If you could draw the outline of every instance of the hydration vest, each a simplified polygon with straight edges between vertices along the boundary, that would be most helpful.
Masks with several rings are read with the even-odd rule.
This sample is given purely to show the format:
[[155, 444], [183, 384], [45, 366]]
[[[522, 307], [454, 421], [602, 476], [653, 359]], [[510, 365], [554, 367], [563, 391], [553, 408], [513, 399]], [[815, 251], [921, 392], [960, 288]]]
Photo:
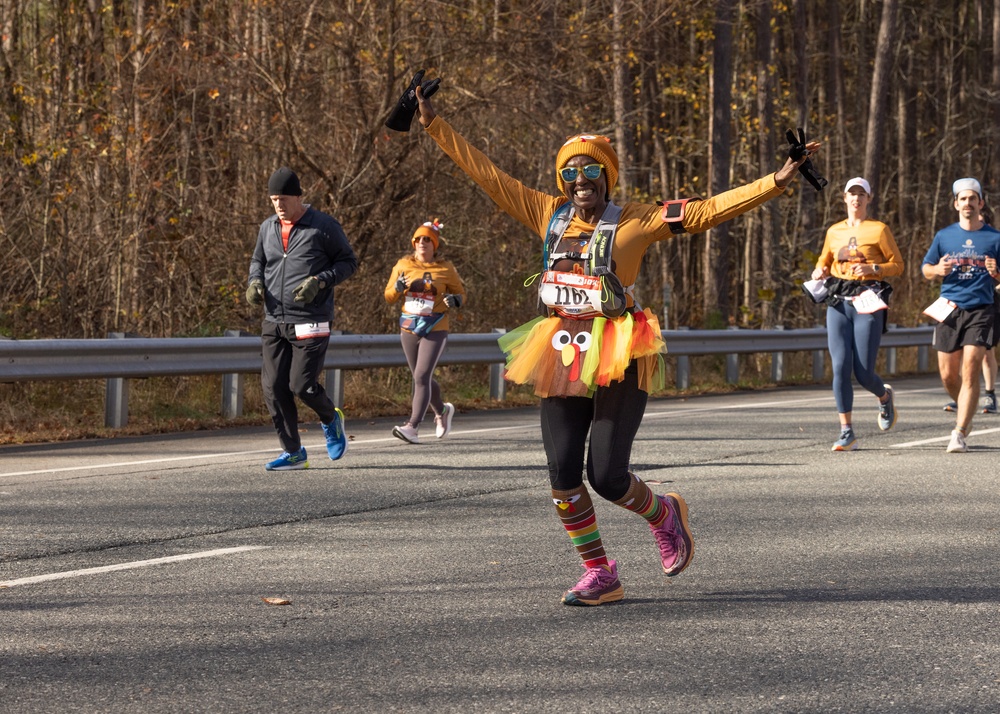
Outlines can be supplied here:
[[[608, 203], [592, 235], [585, 252], [556, 252], [574, 214], [573, 205], [568, 202], [561, 205], [550, 219], [543, 248], [543, 271], [551, 271], [554, 263], [560, 259], [566, 258], [583, 261], [585, 275], [598, 278], [600, 285], [600, 313], [606, 317], [618, 317], [626, 311], [626, 295], [632, 295], [633, 284], [625, 287], [611, 269], [613, 248], [622, 208], [613, 203]], [[544, 303], [540, 295], [545, 283], [539, 281], [540, 302]]]

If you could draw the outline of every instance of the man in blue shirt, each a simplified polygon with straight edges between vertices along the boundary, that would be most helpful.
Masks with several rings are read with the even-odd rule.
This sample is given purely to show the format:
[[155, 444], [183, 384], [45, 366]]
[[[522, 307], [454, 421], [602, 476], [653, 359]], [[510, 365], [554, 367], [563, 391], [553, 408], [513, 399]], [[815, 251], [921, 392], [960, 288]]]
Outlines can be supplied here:
[[941, 318], [934, 331], [933, 346], [938, 352], [938, 364], [943, 385], [957, 405], [957, 421], [947, 448], [948, 452], [967, 452], [966, 440], [978, 402], [980, 374], [986, 351], [997, 342], [994, 335], [1000, 324], [995, 324], [994, 291], [997, 274], [997, 259], [1000, 254], [1000, 232], [983, 222], [981, 214], [985, 202], [980, 182], [973, 178], [962, 178], [953, 183], [954, 207], [959, 216], [959, 221], [939, 231], [923, 260], [922, 273], [927, 280], [942, 279], [940, 298], [935, 305]]

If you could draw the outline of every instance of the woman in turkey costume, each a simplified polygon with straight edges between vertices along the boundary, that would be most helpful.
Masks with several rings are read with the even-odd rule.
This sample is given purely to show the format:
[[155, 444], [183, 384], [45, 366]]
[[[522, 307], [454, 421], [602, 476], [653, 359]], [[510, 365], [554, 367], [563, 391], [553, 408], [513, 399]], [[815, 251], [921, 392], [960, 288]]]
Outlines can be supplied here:
[[541, 398], [541, 427], [556, 512], [583, 562], [584, 577], [561, 597], [566, 605], [599, 605], [624, 598], [615, 563], [605, 552], [583, 472], [596, 494], [645, 518], [658, 544], [662, 569], [668, 577], [678, 575], [690, 563], [694, 550], [685, 500], [675, 493], [655, 495], [647, 484], [629, 471], [631, 448], [643, 416], [649, 392], [661, 381], [662, 336], [656, 316], [634, 304], [631, 292], [648, 246], [681, 233], [699, 233], [739, 215], [779, 195], [820, 144], [802, 145], [798, 160], [788, 159], [779, 171], [706, 200], [671, 201], [663, 205], [628, 203], [617, 207], [609, 198], [618, 178], [619, 161], [607, 137], [583, 134], [569, 138], [557, 152], [554, 178], [560, 195], [530, 189], [505, 173], [439, 116], [414, 79], [420, 123], [447, 155], [505, 211], [543, 239], [545, 260], [539, 280], [539, 294], [548, 314], [510, 332], [500, 342], [507, 356], [507, 380], [532, 384]]

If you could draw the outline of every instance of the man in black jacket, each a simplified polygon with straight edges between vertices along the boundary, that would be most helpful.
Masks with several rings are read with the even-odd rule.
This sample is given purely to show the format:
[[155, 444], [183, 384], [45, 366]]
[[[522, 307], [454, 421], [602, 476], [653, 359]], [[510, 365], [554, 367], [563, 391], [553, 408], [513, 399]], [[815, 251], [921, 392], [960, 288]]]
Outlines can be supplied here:
[[249, 304], [266, 306], [262, 330], [262, 379], [263, 393], [283, 451], [279, 457], [265, 465], [266, 470], [292, 470], [308, 468], [307, 454], [299, 438], [296, 396], [320, 416], [330, 458], [335, 460], [342, 457], [347, 447], [343, 413], [334, 404], [318, 380], [324, 365], [333, 314], [333, 288], [351, 276], [357, 269], [358, 261], [338, 221], [304, 203], [298, 177], [291, 169], [283, 167], [272, 173], [268, 183], [268, 193], [276, 214], [261, 223], [249, 271], [249, 285], [246, 296]]

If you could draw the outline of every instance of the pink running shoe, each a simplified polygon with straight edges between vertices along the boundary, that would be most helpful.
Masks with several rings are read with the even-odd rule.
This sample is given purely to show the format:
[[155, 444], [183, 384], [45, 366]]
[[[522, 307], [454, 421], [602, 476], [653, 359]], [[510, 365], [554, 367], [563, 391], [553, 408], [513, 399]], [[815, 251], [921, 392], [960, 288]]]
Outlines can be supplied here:
[[677, 492], [657, 496], [669, 513], [657, 528], [649, 524], [659, 546], [663, 572], [670, 577], [680, 574], [689, 564], [694, 554], [694, 543], [688, 523], [688, 508], [683, 498]]
[[564, 594], [561, 602], [566, 605], [583, 606], [595, 606], [621, 600], [625, 596], [617, 574], [616, 561], [610, 559], [608, 567], [598, 565], [589, 569], [585, 567], [585, 574], [575, 586]]

